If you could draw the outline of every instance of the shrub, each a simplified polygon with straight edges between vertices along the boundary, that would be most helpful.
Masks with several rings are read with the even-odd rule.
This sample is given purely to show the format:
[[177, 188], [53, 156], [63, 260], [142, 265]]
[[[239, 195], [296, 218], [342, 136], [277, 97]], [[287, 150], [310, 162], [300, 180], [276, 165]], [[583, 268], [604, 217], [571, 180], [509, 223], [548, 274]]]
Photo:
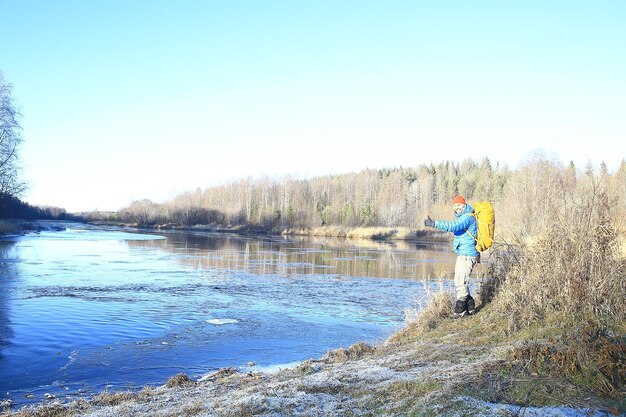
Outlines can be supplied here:
[[589, 186], [578, 190], [576, 197], [565, 199], [560, 207], [553, 209], [553, 219], [539, 235], [532, 239], [521, 240], [494, 254], [492, 269], [494, 276], [491, 287], [485, 291], [494, 295], [491, 312], [493, 321], [501, 323], [509, 334], [532, 329], [561, 328], [560, 335], [544, 340], [536, 338], [513, 350], [511, 358], [521, 372], [532, 372], [566, 378], [578, 385], [618, 399], [622, 394], [626, 377], [626, 346], [624, 337], [626, 282], [626, 260], [623, 256], [620, 239], [613, 220], [615, 205], [607, 191], [593, 183]]
[[[501, 283], [494, 303], [495, 310], [508, 317], [508, 327], [510, 331], [527, 328], [536, 323], [559, 323], [574, 324], [590, 321], [601, 327], [623, 323], [626, 318], [626, 310], [623, 306], [626, 289], [626, 262], [622, 256], [617, 232], [611, 222], [611, 206], [607, 195], [601, 191], [583, 195], [576, 201], [571, 201], [562, 208], [562, 212], [536, 239], [517, 245], [506, 253], [496, 253], [495, 265], [509, 264], [495, 275], [495, 281]], [[515, 261], [511, 263], [511, 253], [515, 253]], [[506, 255], [510, 259], [501, 259]]]

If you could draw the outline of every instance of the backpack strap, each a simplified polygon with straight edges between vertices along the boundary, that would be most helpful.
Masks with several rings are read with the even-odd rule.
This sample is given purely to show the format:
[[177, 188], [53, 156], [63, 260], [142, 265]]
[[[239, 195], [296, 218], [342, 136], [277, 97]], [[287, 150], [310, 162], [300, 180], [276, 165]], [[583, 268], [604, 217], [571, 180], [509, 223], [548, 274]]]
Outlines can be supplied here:
[[[470, 235], [477, 243], [478, 241], [477, 237], [473, 236], [469, 230], [469, 228], [467, 228], [466, 231], [466, 233]], [[477, 224], [477, 230], [478, 228], [478, 220], [476, 216], [476, 213], [472, 212], [474, 213], [469, 213], [470, 216], [474, 217]]]

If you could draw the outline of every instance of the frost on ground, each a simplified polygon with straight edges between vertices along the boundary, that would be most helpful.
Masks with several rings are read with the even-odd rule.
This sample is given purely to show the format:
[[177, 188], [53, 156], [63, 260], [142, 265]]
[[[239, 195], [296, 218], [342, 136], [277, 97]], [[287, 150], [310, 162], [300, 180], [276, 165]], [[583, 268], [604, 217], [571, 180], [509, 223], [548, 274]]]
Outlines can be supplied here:
[[588, 409], [565, 407], [523, 407], [507, 404], [494, 404], [463, 395], [462, 388], [468, 379], [468, 372], [478, 373], [498, 363], [500, 347], [464, 347], [457, 344], [431, 343], [421, 341], [410, 344], [396, 345], [390, 343], [375, 347], [361, 343], [349, 348], [330, 352], [322, 359], [306, 361], [296, 367], [276, 372], [241, 372], [229, 367], [210, 374], [198, 381], [191, 381], [185, 377], [172, 379], [166, 385], [154, 388], [148, 387], [137, 393], [103, 393], [88, 401], [83, 400], [68, 404], [53, 403], [44, 406], [47, 410], [24, 409], [20, 412], [4, 414], [23, 417], [49, 415], [104, 417], [134, 416], [371, 416], [424, 415], [465, 416], [548, 416], [552, 417], [603, 416], [608, 414]]
[[607, 416], [606, 412], [597, 411], [588, 408], [582, 409], [575, 409], [568, 407], [525, 407], [507, 404], [495, 404], [481, 401], [471, 398], [458, 398], [473, 407], [480, 412], [476, 415], [495, 416], [528, 417], [577, 417], [581, 416], [590, 417], [598, 417]]

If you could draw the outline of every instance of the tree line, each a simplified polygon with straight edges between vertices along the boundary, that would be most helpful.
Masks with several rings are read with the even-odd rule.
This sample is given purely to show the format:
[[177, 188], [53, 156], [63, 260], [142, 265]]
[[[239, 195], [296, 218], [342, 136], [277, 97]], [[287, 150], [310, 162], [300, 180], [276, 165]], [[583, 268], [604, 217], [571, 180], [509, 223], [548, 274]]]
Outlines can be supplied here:
[[146, 199], [135, 201], [115, 214], [115, 220], [149, 226], [170, 224], [183, 226], [206, 225], [240, 227], [270, 231], [281, 231], [291, 229], [309, 229], [323, 226], [360, 227], [397, 227], [420, 228], [426, 213], [441, 218], [450, 218], [450, 201], [457, 194], [461, 194], [469, 201], [488, 200], [495, 204], [501, 218], [517, 228], [532, 228], [541, 227], [559, 203], [559, 198], [567, 198], [565, 189], [572, 195], [579, 183], [591, 180], [606, 183], [623, 202], [626, 195], [626, 165], [623, 161], [616, 174], [610, 175], [603, 162], [596, 171], [590, 165], [578, 171], [572, 162], [566, 167], [549, 159], [536, 158], [511, 171], [507, 166], [492, 165], [487, 157], [479, 161], [468, 159], [461, 162], [448, 161], [411, 168], [366, 169], [361, 172], [304, 179], [280, 178], [244, 179], [227, 184], [184, 193], [165, 203], [156, 203]]
[[25, 184], [20, 178], [19, 153], [19, 148], [23, 140], [21, 134], [21, 127], [19, 122], [20, 114], [17, 110], [12, 97], [12, 86], [5, 80], [2, 72], [0, 72], [0, 216], [10, 218], [8, 208], [15, 209], [15, 201], [25, 189]]
[[66, 220], [78, 219], [67, 213], [65, 209], [56, 207], [48, 206], [42, 207], [29, 204], [14, 196], [7, 194], [0, 194], [0, 219], [23, 219], [27, 220], [48, 219], [68, 219]]
[[19, 121], [20, 114], [17, 110], [12, 97], [12, 85], [5, 81], [3, 74], [0, 71], [0, 196], [19, 196], [25, 189], [25, 184], [20, 178], [19, 153], [19, 147], [23, 140], [21, 134], [21, 127]]
[[33, 207], [29, 207], [18, 198], [25, 189], [25, 183], [20, 179], [19, 148], [23, 140], [21, 134], [21, 127], [19, 121], [20, 116], [12, 97], [12, 85], [5, 80], [2, 72], [0, 72], [0, 218], [20, 217], [25, 218], [37, 214]]
[[134, 202], [117, 213], [118, 220], [147, 225], [172, 223], [182, 225], [208, 224], [238, 226], [267, 229], [309, 228], [323, 226], [364, 227], [380, 226], [389, 227], [401, 226], [414, 227], [420, 223], [419, 215], [437, 204], [447, 202], [457, 193], [492, 200], [500, 195], [510, 175], [509, 169], [492, 166], [486, 157], [481, 163], [469, 159], [459, 163], [447, 161], [439, 164], [424, 165], [414, 168], [367, 169], [357, 173], [323, 176], [310, 179], [293, 179], [289, 177], [275, 180], [264, 178], [254, 180], [249, 178], [223, 185], [184, 193], [165, 203], [155, 203], [146, 199]]
[[33, 206], [20, 199], [27, 186], [21, 178], [21, 168], [19, 154], [20, 146], [23, 141], [20, 119], [21, 115], [12, 97], [12, 85], [6, 81], [2, 72], [0, 70], [0, 219], [14, 218], [27, 219], [51, 219], [66, 218], [66, 213], [64, 209], [53, 207], [43, 207]]

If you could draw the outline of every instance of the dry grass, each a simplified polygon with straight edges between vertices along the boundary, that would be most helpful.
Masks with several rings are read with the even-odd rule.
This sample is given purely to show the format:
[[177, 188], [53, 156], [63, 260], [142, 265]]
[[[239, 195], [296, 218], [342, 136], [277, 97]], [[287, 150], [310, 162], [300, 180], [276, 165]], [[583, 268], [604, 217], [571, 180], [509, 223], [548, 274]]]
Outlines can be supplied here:
[[74, 413], [70, 412], [67, 408], [59, 404], [49, 405], [39, 406], [36, 408], [31, 408], [27, 407], [23, 409], [16, 413], [3, 413], [2, 416], [21, 417], [68, 417], [74, 415]]
[[415, 239], [417, 235], [417, 230], [406, 227], [357, 227], [357, 228], [338, 226], [325, 226], [307, 229], [289, 229], [282, 231], [282, 235], [297, 235], [308, 236], [331, 237], [339, 237], [352, 239], [393, 240], [408, 240]]
[[330, 351], [322, 358], [322, 360], [332, 362], [345, 362], [349, 360], [354, 360], [362, 358], [367, 355], [372, 354], [376, 352], [376, 347], [373, 347], [362, 341], [354, 344], [346, 349], [342, 348]]
[[136, 398], [137, 394], [130, 391], [126, 391], [110, 392], [107, 390], [105, 390], [93, 397], [91, 403], [94, 405], [101, 405], [108, 406], [117, 405], [130, 400]]
[[[522, 239], [495, 255], [493, 285], [485, 292], [494, 295], [490, 319], [512, 336], [534, 329], [537, 334], [520, 347], [513, 350], [510, 359], [514, 365], [513, 370], [520, 379], [531, 374], [555, 378], [561, 378], [599, 394], [623, 401], [626, 384], [626, 339], [624, 335], [626, 288], [626, 260], [623, 256], [621, 243], [613, 221], [614, 204], [602, 188], [588, 188], [562, 204], [554, 213], [553, 221], [534, 239]], [[561, 334], [547, 339], [540, 337], [541, 328], [561, 328]]]
[[281, 232], [282, 235], [299, 236], [307, 236], [330, 237], [345, 237], [348, 229], [344, 227], [340, 226], [323, 226], [325, 227], [309, 228], [292, 228], [286, 229]]
[[186, 404], [178, 410], [172, 411], [167, 414], [162, 415], [158, 414], [162, 417], [179, 417], [183, 416], [187, 417], [202, 414], [206, 412], [206, 410], [203, 401], [196, 401], [189, 404]]
[[190, 378], [184, 373], [179, 373], [168, 379], [167, 384], [166, 382], [166, 387], [171, 388], [176, 387], [180, 387], [191, 386], [196, 384], [196, 382]]
[[562, 215], [556, 217], [554, 223], [530, 244], [516, 246], [507, 256], [518, 258], [517, 262], [509, 263], [509, 270], [503, 268], [504, 275], [495, 276], [500, 284], [494, 304], [495, 309], [508, 317], [507, 326], [511, 332], [527, 328], [538, 322], [549, 324], [556, 322], [573, 326], [590, 321], [599, 328], [610, 328], [626, 320], [626, 310], [624, 304], [626, 293], [626, 261], [621, 254], [621, 246], [615, 229], [610, 221], [610, 206], [605, 195], [593, 193], [567, 207]]
[[429, 393], [442, 390], [442, 383], [438, 380], [426, 377], [428, 378], [416, 380], [406, 380], [393, 382], [389, 387], [390, 394], [390, 398], [401, 399], [421, 397]]
[[613, 398], [618, 398], [623, 395], [624, 381], [626, 381], [626, 344], [604, 334], [595, 328], [589, 327], [575, 333], [570, 333], [559, 339], [550, 339], [545, 343], [539, 343], [531, 341], [513, 350], [512, 355], [513, 363], [520, 363], [537, 373], [541, 375], [549, 375], [555, 371], [568, 377], [580, 385]]
[[235, 368], [231, 367], [225, 367], [227, 368], [222, 368], [204, 377], [199, 380], [200, 382], [204, 381], [208, 381], [223, 382], [227, 380], [232, 376], [238, 374], [238, 372]]
[[84, 400], [78, 400], [68, 405], [64, 405], [56, 403], [55, 404], [32, 406], [23, 408], [17, 412], [6, 411], [0, 415], [0, 416], [5, 417], [64, 417], [78, 416], [82, 414], [90, 408], [90, 404]]
[[416, 231], [405, 227], [388, 228], [382, 227], [370, 227], [366, 228], [358, 228], [352, 229], [347, 233], [346, 237], [352, 239], [370, 239], [379, 240], [384, 239], [405, 240], [414, 239], [416, 236]]
[[454, 299], [453, 294], [443, 288], [442, 281], [440, 280], [439, 290], [428, 294], [426, 306], [415, 313], [415, 317], [408, 325], [397, 332], [388, 341], [394, 343], [413, 341], [418, 339], [428, 332], [434, 329], [444, 320], [450, 316]]
[[308, 360], [303, 362], [296, 368], [296, 373], [301, 376], [305, 375], [309, 375], [315, 372], [315, 368], [312, 363], [312, 362]]

